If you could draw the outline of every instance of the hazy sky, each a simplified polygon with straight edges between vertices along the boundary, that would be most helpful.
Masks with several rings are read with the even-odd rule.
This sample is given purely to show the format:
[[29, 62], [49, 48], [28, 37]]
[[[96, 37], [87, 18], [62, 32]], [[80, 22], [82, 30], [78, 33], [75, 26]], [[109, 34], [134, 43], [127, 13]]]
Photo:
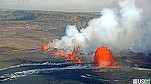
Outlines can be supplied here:
[[50, 10], [59, 11], [57, 10], [64, 11], [99, 11], [104, 7], [112, 6], [110, 5], [115, 3], [115, 0], [0, 0], [0, 8], [17, 9], [35, 9], [46, 10]]
[[[71, 11], [97, 11], [102, 9], [100, 8], [112, 6], [116, 4], [117, 4], [117, 0], [0, 0], [0, 6], [1, 8], [22, 9], [33, 9], [48, 10], [56, 10]], [[143, 1], [145, 2], [146, 1], [151, 2], [150, 0], [136, 0], [136, 2]], [[143, 2], [142, 4], [144, 4]], [[146, 4], [148, 3], [144, 3]]]
[[[74, 12], [79, 11], [99, 11], [103, 9], [101, 8], [108, 7], [118, 6], [117, 3], [118, 0], [0, 0], [0, 8], [15, 9], [19, 9], [36, 10], [34, 9], [42, 10], [59, 11], [70, 11]], [[137, 7], [142, 8], [144, 13], [146, 14], [144, 15], [150, 16], [147, 18], [150, 18], [151, 14], [151, 0], [136, 0]]]

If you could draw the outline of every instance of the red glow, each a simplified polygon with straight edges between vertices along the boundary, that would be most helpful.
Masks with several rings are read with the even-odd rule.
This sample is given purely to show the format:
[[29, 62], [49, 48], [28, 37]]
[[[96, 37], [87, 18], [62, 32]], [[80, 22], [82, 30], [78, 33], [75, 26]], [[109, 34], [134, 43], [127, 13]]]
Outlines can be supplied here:
[[51, 51], [51, 48], [48, 46], [44, 44], [43, 44], [40, 49], [44, 51], [48, 51], [47, 52]]
[[75, 47], [74, 48], [71, 55], [66, 58], [66, 60], [73, 61], [75, 62], [73, 63], [79, 64], [83, 63], [82, 62], [81, 58], [79, 58], [76, 56], [75, 55], [78, 51]]
[[66, 59], [66, 60], [73, 61], [74, 60], [74, 56], [70, 55], [72, 56], [68, 56]]
[[70, 56], [69, 56], [65, 59], [68, 60], [73, 61], [75, 59], [75, 55], [77, 52], [77, 48], [76, 50], [75, 46]]
[[111, 52], [110, 49], [106, 48], [108, 47], [103, 46], [101, 47], [96, 49], [95, 55], [94, 58], [94, 65], [98, 67], [99, 68], [115, 68], [120, 67], [116, 65], [116, 61], [115, 58]]
[[61, 52], [58, 51], [54, 53], [54, 56], [67, 56], [71, 54], [70, 52], [66, 52], [60, 51]]
[[76, 57], [75, 56], [74, 63], [78, 64], [82, 64], [82, 60], [80, 58]]

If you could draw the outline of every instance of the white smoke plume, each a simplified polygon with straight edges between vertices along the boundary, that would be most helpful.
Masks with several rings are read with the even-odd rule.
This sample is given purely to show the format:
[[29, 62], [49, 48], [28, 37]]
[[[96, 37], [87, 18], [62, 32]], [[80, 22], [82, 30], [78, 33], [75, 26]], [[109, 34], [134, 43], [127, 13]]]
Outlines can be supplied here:
[[149, 39], [149, 38], [151, 35], [150, 33], [146, 33], [146, 32], [151, 30], [145, 25], [148, 25], [144, 23], [145, 21], [143, 20], [142, 9], [139, 9], [134, 6], [135, 0], [119, 0], [119, 7], [113, 10], [106, 8], [104, 8], [101, 12], [102, 16], [93, 19], [88, 22], [88, 27], [84, 28], [83, 27], [80, 31], [75, 25], [69, 25], [66, 27], [66, 31], [64, 36], [60, 40], [58, 39], [53, 40], [53, 42], [52, 43], [54, 48], [69, 50], [73, 48], [73, 46], [79, 46], [82, 51], [87, 52], [94, 51], [96, 48], [104, 45], [109, 47], [112, 49], [116, 49], [120, 50], [129, 49], [132, 51], [137, 52], [147, 52], [150, 50], [151, 46], [151, 42]]

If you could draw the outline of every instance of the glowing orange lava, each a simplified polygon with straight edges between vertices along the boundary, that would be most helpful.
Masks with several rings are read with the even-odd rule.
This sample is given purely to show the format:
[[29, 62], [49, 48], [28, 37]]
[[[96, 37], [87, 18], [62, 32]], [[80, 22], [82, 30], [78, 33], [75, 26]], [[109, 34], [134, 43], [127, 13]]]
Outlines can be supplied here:
[[94, 58], [94, 65], [98, 67], [99, 68], [115, 68], [120, 67], [116, 65], [116, 61], [115, 58], [111, 52], [110, 49], [106, 48], [108, 47], [103, 46], [101, 47], [96, 49], [95, 55]]
[[43, 44], [40, 49], [44, 51], [48, 51], [47, 52], [51, 51], [51, 48], [48, 46], [44, 44]]
[[75, 56], [74, 63], [78, 64], [82, 64], [82, 60], [80, 58], [76, 57]]
[[[58, 51], [53, 54], [55, 56], [65, 56], [66, 58], [66, 60], [71, 61], [72, 61], [77, 64], [81, 64], [82, 62], [81, 58], [80, 58], [74, 55], [78, 52], [78, 49], [74, 47], [73, 51], [71, 52], [73, 53], [70, 52]], [[48, 51], [46, 52], [51, 51], [51, 47], [50, 47], [45, 44], [43, 44], [40, 49], [44, 51]]]
[[74, 60], [74, 56], [70, 55], [72, 56], [68, 56], [66, 59], [66, 60], [73, 61]]
[[79, 64], [83, 63], [82, 62], [81, 58], [79, 58], [76, 56], [75, 55], [78, 51], [75, 47], [74, 48], [71, 55], [66, 58], [66, 60], [73, 61], [75, 62], [73, 63]]
[[75, 46], [70, 56], [69, 56], [65, 59], [68, 60], [73, 61], [75, 59], [75, 55], [77, 52], [77, 48], [76, 50]]
[[54, 56], [67, 56], [71, 54], [70, 52], [68, 52], [58, 51], [54, 53]]

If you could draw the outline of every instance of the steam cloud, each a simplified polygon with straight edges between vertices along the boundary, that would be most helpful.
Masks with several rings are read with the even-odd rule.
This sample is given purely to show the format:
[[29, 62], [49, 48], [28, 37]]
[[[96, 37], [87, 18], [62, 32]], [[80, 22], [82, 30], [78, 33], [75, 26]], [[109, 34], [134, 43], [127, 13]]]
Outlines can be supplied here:
[[57, 39], [53, 40], [52, 45], [55, 48], [63, 49], [68, 50], [73, 48], [73, 46], [80, 46], [80, 48], [83, 52], [88, 53], [95, 50], [96, 48], [104, 45], [109, 47], [112, 49], [116, 49], [120, 50], [129, 49], [132, 51], [137, 52], [149, 52], [151, 47], [151, 40], [149, 40], [149, 38], [151, 35], [150, 33], [146, 33], [151, 30], [147, 27], [147, 25], [143, 19], [143, 17], [142, 10], [135, 7], [134, 2], [135, 4], [135, 0], [119, 0], [119, 7], [113, 10], [106, 8], [104, 8], [101, 12], [102, 16], [93, 19], [88, 22], [88, 27], [78, 30], [76, 26], [74, 25], [69, 25], [66, 27], [66, 31], [64, 36], [63, 36], [61, 40]]

